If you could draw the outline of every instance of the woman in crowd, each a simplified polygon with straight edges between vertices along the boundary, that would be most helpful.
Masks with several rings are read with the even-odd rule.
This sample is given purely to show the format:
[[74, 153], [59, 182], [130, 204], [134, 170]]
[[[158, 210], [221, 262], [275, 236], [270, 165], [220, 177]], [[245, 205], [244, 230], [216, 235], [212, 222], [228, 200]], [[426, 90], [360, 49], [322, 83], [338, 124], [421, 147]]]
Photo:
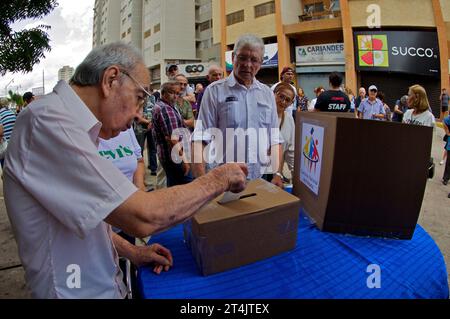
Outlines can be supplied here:
[[407, 103], [410, 109], [404, 113], [403, 119], [403, 123], [434, 127], [435, 123], [435, 118], [430, 109], [429, 101], [427, 97], [427, 93], [423, 87], [419, 85], [414, 85], [409, 88]]
[[350, 88], [346, 87], [345, 86], [344, 91], [347, 95], [349, 99], [351, 104], [350, 111], [350, 112], [354, 113], [355, 111], [355, 97], [352, 90]]
[[284, 141], [282, 145], [283, 159], [283, 166], [285, 162], [291, 172], [291, 176], [293, 176], [294, 162], [295, 131], [295, 124], [292, 116], [286, 110], [288, 106], [292, 104], [292, 103], [295, 98], [295, 92], [292, 87], [288, 84], [284, 83], [279, 83], [274, 90], [274, 91], [277, 108], [278, 118], [278, 122], [280, 130], [280, 133]]
[[[307, 97], [305, 96], [304, 91], [302, 87], [300, 87], [298, 88], [297, 103], [297, 111], [308, 111], [308, 103], [309, 101]], [[294, 119], [295, 117], [295, 112], [294, 114]]]

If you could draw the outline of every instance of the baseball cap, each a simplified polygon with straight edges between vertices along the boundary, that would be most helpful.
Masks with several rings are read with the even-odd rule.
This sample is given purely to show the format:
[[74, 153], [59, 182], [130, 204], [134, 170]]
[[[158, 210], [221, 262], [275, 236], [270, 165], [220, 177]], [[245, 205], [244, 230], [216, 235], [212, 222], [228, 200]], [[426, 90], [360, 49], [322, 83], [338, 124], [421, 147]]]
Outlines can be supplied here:
[[375, 85], [371, 85], [368, 90], [370, 91], [375, 90], [373, 91], [378, 91], [377, 87]]
[[166, 67], [166, 72], [168, 72], [172, 69], [176, 69], [179, 67], [175, 64], [168, 64]]
[[288, 67], [284, 67], [281, 72], [280, 74], [281, 78], [285, 73], [290, 72], [294, 73], [296, 72], [292, 69], [294, 68]]

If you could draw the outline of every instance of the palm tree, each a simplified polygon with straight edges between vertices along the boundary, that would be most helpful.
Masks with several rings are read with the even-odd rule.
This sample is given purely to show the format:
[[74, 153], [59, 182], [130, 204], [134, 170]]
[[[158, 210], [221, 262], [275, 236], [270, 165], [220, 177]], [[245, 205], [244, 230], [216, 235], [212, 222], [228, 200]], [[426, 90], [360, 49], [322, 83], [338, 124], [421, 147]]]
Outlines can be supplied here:
[[15, 93], [11, 90], [8, 91], [9, 96], [8, 101], [14, 106], [22, 107], [24, 103], [21, 95], [17, 93]]

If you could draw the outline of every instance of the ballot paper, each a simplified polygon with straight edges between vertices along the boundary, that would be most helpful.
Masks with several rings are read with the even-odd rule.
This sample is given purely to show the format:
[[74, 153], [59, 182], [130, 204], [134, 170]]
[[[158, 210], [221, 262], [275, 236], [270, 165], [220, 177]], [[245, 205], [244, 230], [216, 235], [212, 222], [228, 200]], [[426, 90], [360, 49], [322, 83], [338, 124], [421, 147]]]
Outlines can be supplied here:
[[244, 192], [235, 193], [228, 191], [223, 194], [222, 198], [220, 198], [218, 202], [220, 204], [224, 204], [233, 201], [239, 200], [243, 193]]

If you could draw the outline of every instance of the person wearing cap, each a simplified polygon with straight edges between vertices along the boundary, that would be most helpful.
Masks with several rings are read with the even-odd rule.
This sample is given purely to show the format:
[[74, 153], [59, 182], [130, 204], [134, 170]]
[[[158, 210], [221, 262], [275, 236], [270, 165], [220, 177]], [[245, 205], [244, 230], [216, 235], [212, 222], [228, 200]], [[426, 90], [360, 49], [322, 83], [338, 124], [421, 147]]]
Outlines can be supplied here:
[[282, 70], [280, 74], [280, 81], [272, 86], [270, 90], [274, 91], [278, 84], [282, 83], [286, 83], [291, 85], [292, 89], [293, 88], [296, 95], [294, 99], [292, 104], [287, 107], [285, 111], [286, 112], [293, 114], [293, 115], [295, 119], [295, 113], [297, 105], [297, 98], [296, 100], [297, 95], [297, 91], [294, 85], [292, 85], [295, 74], [295, 72], [293, 68], [285, 66]]
[[371, 85], [368, 90], [369, 90], [369, 94], [368, 98], [364, 99], [361, 103], [358, 109], [359, 114], [361, 119], [367, 119], [384, 120], [386, 115], [383, 103], [377, 98], [377, 94], [378, 90], [375, 85]]
[[169, 79], [169, 80], [173, 80], [174, 78], [179, 72], [178, 66], [175, 64], [168, 64], [166, 68], [166, 73]]
[[314, 106], [314, 111], [333, 112], [348, 112], [351, 107], [351, 103], [347, 95], [341, 90], [341, 86], [343, 81], [342, 75], [337, 72], [332, 72], [329, 76], [330, 89], [324, 92], [317, 97], [317, 100]]

